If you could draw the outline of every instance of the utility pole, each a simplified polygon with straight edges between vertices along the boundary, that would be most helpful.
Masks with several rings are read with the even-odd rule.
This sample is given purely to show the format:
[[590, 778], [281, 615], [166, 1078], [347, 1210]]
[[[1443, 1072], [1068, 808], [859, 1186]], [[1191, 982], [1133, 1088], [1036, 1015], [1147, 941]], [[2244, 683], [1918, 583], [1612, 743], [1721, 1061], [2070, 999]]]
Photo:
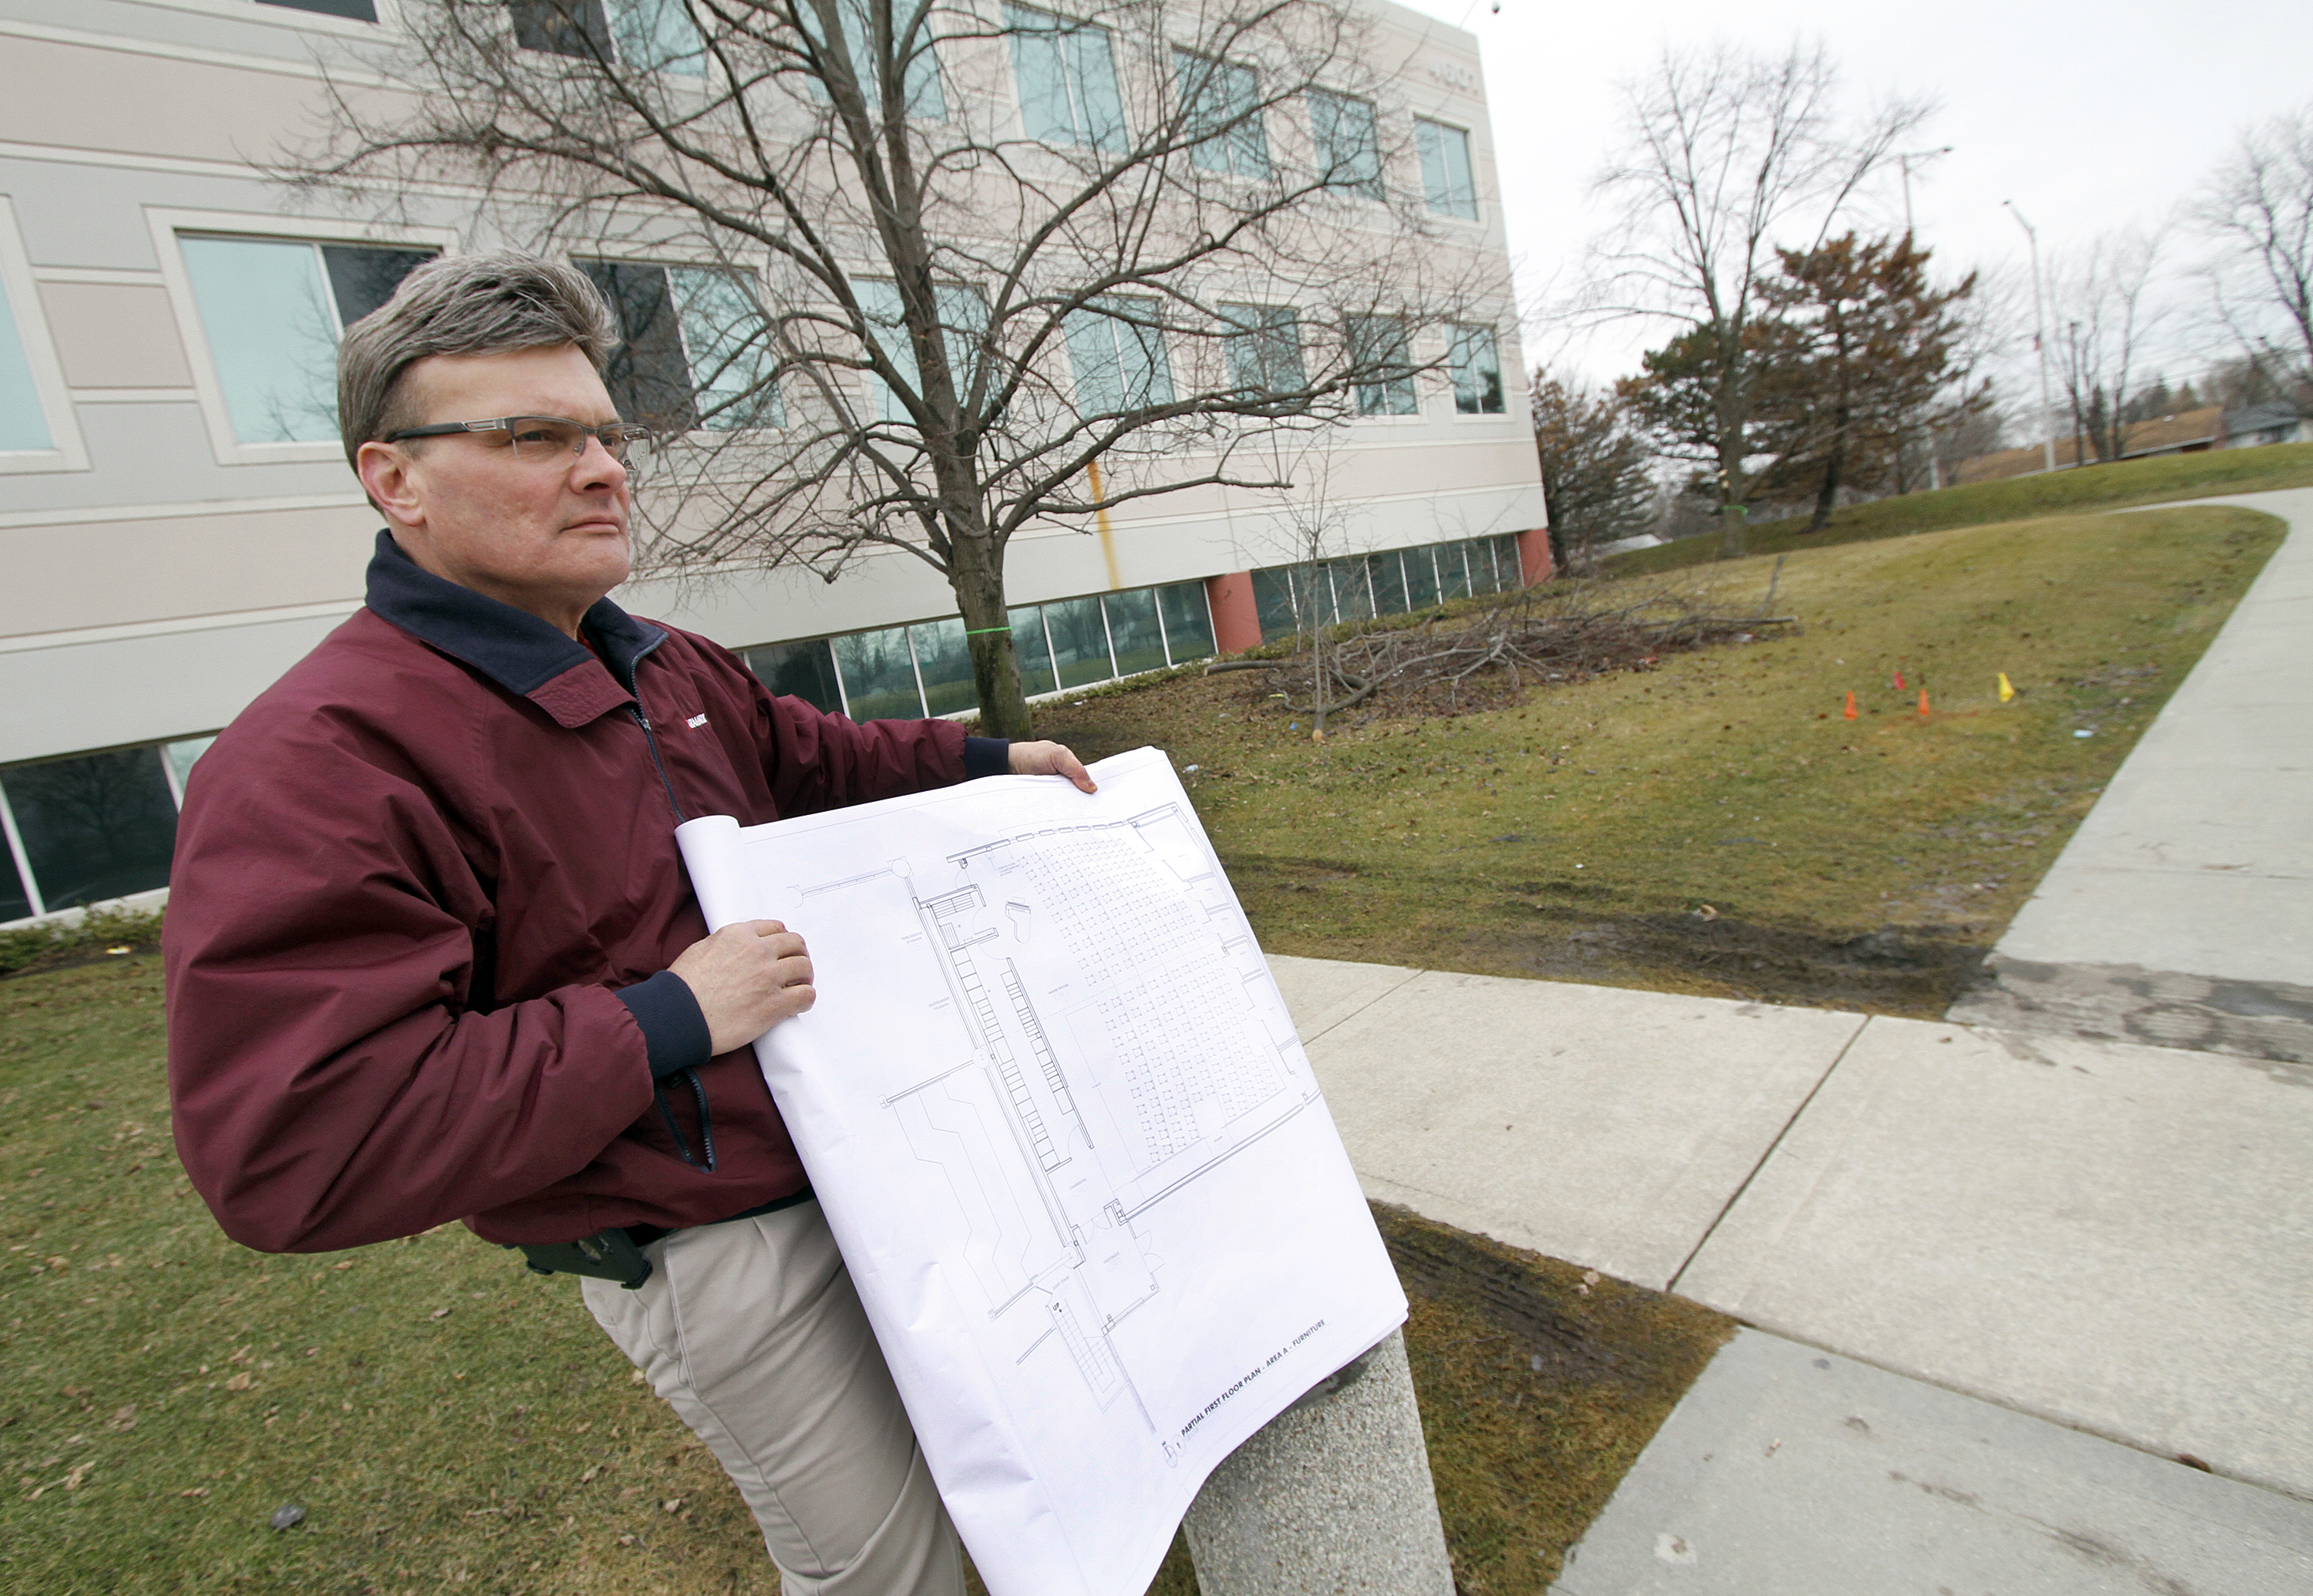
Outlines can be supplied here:
[[2035, 349], [2037, 356], [2042, 407], [2045, 470], [2052, 473], [2055, 468], [2053, 443], [2053, 409], [2050, 397], [2045, 337], [2041, 275], [2036, 230], [2010, 199], [2002, 202], [2026, 232], [2029, 242], [2035, 308]]

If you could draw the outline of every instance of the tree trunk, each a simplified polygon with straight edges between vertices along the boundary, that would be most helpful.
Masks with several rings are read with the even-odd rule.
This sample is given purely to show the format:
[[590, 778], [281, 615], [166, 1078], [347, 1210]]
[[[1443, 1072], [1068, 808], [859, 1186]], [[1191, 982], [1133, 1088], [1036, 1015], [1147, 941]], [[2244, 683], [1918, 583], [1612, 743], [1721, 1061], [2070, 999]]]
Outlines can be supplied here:
[[1813, 513], [1806, 531], [1810, 533], [1820, 532], [1826, 527], [1836, 503], [1836, 496], [1842, 474], [1849, 419], [1843, 408], [1837, 415], [1834, 441], [1826, 460], [1823, 480]]
[[1033, 721], [1021, 683], [1005, 593], [1002, 546], [985, 534], [964, 534], [953, 539], [950, 578], [965, 629], [981, 710], [981, 734], [1023, 740], [1033, 736]]

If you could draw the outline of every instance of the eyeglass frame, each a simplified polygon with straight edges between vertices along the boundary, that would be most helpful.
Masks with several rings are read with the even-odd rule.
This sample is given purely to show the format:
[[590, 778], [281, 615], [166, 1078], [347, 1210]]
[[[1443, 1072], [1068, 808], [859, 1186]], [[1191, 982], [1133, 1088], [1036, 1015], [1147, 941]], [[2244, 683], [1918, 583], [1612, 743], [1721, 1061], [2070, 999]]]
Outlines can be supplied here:
[[[639, 444], [646, 453], [657, 443], [662, 435], [654, 428], [618, 419], [591, 427], [571, 418], [541, 414], [509, 416], [400, 429], [375, 440], [387, 445], [417, 438], [506, 431], [513, 445], [514, 424], [520, 421], [544, 421], [574, 428], [579, 435], [579, 441], [572, 452], [575, 458], [584, 457], [586, 438], [592, 437], [624, 468], [629, 463], [622, 451], [628, 445]], [[620, 434], [620, 448], [614, 449], [603, 434], [615, 430]]]

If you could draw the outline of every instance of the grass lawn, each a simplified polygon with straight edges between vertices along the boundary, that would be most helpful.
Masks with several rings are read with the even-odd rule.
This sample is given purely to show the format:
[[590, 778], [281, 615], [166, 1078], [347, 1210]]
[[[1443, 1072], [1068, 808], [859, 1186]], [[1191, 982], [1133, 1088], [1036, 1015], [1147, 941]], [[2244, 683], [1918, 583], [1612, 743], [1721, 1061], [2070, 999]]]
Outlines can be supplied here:
[[[13, 1592], [503, 1592], [729, 1596], [778, 1588], [743, 1505], [711, 1459], [594, 1327], [569, 1278], [540, 1279], [459, 1228], [344, 1254], [274, 1258], [226, 1241], [183, 1179], [168, 1139], [157, 957], [141, 955], [0, 981], [0, 1311], [10, 1354], [0, 1405], [0, 1588]], [[1408, 1336], [1454, 1548], [1471, 1596], [1536, 1592], [1728, 1328], [1715, 1314], [1387, 1212], [1380, 1217], [1415, 1304]], [[1195, 1580], [1179, 1547], [1154, 1590], [1191, 1596]], [[277, 1532], [267, 1521], [286, 1503], [304, 1508], [303, 1523]]]
[[[2280, 522], [2240, 508], [2211, 507], [2043, 519], [1807, 549], [1776, 562], [1762, 556], [1681, 574], [1723, 606], [1755, 613], [1775, 581], [1774, 613], [1799, 617], [1791, 635], [1663, 658], [1653, 667], [1529, 692], [1523, 703], [1439, 719], [1350, 718], [1321, 745], [1266, 703], [1258, 674], [1185, 678], [1081, 700], [1041, 715], [1038, 730], [1094, 755], [1148, 743], [1171, 751], [1264, 944], [1271, 951], [1939, 1017], [2277, 542]], [[2019, 695], [2003, 705], [1995, 691], [2004, 671]]]
[[[2177, 455], [2104, 464], [1880, 499], [1840, 508], [1822, 533], [1807, 534], [1807, 516], [1755, 524], [1746, 530], [1746, 551], [1755, 555], [2014, 519], [2313, 485], [2313, 442]], [[1606, 566], [1615, 576], [1665, 571], [1716, 560], [1721, 539], [1715, 533], [1612, 557]]]

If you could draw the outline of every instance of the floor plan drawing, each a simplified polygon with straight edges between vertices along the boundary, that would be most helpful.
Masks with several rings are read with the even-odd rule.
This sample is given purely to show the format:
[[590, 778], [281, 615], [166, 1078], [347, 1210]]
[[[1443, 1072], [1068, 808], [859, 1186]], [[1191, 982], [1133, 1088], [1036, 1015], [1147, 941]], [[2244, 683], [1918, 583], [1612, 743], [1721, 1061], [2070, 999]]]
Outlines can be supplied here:
[[754, 828], [709, 818], [678, 833], [709, 922], [778, 918], [805, 936], [819, 1002], [758, 1043], [766, 1077], [806, 1163], [954, 1517], [993, 1595], [1077, 1591], [1139, 1596], [1203, 1476], [1245, 1434], [1402, 1320], [1404, 1307], [1291, 1021], [1236, 899], [1168, 762], [1148, 749], [1095, 766], [1102, 791], [1090, 798], [1051, 779], [1006, 778]]

